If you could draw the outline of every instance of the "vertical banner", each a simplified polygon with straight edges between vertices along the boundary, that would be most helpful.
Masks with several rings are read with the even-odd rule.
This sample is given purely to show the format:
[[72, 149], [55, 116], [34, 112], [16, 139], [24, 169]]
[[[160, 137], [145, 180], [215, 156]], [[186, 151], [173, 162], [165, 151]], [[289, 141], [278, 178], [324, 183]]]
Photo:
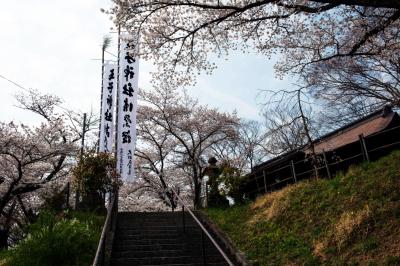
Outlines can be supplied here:
[[104, 63], [104, 70], [103, 83], [101, 104], [102, 104], [101, 122], [100, 129], [100, 133], [99, 152], [112, 152], [113, 139], [114, 123], [114, 106], [116, 90], [116, 76], [117, 68], [115, 64]]
[[138, 52], [138, 42], [130, 36], [124, 35], [120, 38], [119, 63], [119, 80], [118, 103], [118, 121], [117, 144], [117, 169], [120, 174], [123, 181], [130, 182], [135, 181], [134, 162], [134, 152], [136, 144], [136, 113], [137, 105], [138, 83], [138, 69], [139, 65], [138, 58], [131, 55]]

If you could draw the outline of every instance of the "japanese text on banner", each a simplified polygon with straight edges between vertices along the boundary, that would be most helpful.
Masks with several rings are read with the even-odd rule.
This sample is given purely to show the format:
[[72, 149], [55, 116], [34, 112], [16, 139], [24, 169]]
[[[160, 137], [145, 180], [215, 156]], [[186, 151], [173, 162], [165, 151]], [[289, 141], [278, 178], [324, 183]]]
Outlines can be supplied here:
[[100, 131], [99, 152], [111, 152], [113, 143], [114, 119], [114, 107], [116, 87], [116, 65], [112, 64], [105, 63], [104, 66], [102, 96], [101, 102], [102, 104], [101, 122], [100, 127]]
[[137, 42], [128, 36], [121, 36], [120, 47], [120, 52], [119, 56], [120, 60], [119, 79], [120, 84], [118, 96], [118, 131], [117, 140], [118, 144], [117, 157], [117, 169], [120, 174], [123, 181], [132, 182], [136, 179], [134, 171], [134, 153], [136, 142], [136, 113], [137, 105], [138, 83], [138, 58], [131, 55], [136, 54], [138, 47]]

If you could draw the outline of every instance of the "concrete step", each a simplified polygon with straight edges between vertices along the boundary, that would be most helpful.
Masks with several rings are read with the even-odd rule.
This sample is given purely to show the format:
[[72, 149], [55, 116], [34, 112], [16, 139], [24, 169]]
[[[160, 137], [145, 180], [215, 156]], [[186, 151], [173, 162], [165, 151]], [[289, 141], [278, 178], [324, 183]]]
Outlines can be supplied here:
[[[185, 232], [182, 226], [182, 213], [119, 213], [111, 257], [111, 265], [172, 265], [178, 266], [193, 265], [195, 266], [203, 264], [203, 257], [201, 239], [201, 230], [191, 217], [185, 216]], [[223, 258], [215, 247], [205, 235], [204, 241], [207, 265], [226, 265]]]
[[153, 235], [138, 235], [122, 234], [118, 233], [115, 238], [117, 241], [120, 240], [124, 241], [125, 240], [143, 240], [147, 239], [154, 240], [173, 239], [176, 241], [181, 241], [182, 239], [183, 238], [179, 235], [178, 234], [174, 235], [159, 235], [161, 234]]
[[171, 227], [163, 228], [159, 227], [155, 228], [143, 227], [145, 228], [120, 228], [122, 229], [124, 233], [135, 234], [177, 234], [175, 233], [182, 231], [176, 227]]
[[158, 245], [156, 244], [162, 245], [167, 244], [165, 245], [172, 244], [183, 243], [183, 242], [180, 238], [178, 242], [177, 239], [173, 238], [172, 240], [171, 238], [165, 239], [150, 239], [146, 238], [140, 239], [117, 239], [117, 237], [114, 241], [114, 245]]
[[[176, 255], [182, 256], [187, 255], [195, 257], [198, 256], [202, 256], [202, 249], [201, 247], [194, 249], [189, 248], [184, 245], [177, 245], [173, 246], [169, 246], [168, 248], [161, 249], [156, 246], [128, 246], [130, 247], [123, 246], [115, 247], [112, 252], [114, 257], [135, 257], [139, 258], [148, 257], [155, 257], [160, 256], [164, 257], [171, 256], [178, 256]], [[220, 252], [212, 246], [205, 246], [205, 252], [206, 256], [220, 256]]]
[[[161, 257], [139, 258], [112, 258], [110, 265], [119, 265], [117, 266], [124, 265], [122, 266], [129, 265], [160, 265], [183, 264], [202, 264], [203, 260], [201, 257], [179, 256], [177, 257]], [[211, 256], [207, 256], [206, 261], [208, 266], [211, 263], [217, 263], [219, 264], [224, 263], [223, 258]]]
[[[137, 236], [155, 236], [159, 235], [166, 236], [177, 236], [189, 238], [200, 238], [201, 236], [201, 230], [199, 229], [190, 229], [186, 228], [184, 231], [182, 228], [173, 230], [158, 230], [146, 229], [148, 228], [140, 230], [132, 229], [117, 229], [116, 234], [117, 238], [119, 236], [130, 236], [133, 238]], [[207, 237], [206, 235], [203, 236]]]
[[120, 243], [115, 243], [113, 251], [127, 251], [132, 250], [143, 251], [156, 250], [160, 251], [169, 250], [182, 250], [185, 248], [185, 244], [181, 243], [165, 244], [160, 244], [158, 243], [150, 245], [132, 245]]
[[[133, 224], [138, 225], [142, 224], [147, 225], [155, 225], [153, 226], [162, 225], [180, 225], [183, 223], [183, 219], [181, 218], [174, 218], [176, 219], [158, 220], [145, 220], [139, 219], [141, 220], [135, 219], [120, 219], [118, 220], [118, 224]], [[195, 225], [195, 221], [191, 220], [193, 219], [188, 217], [185, 219], [185, 223], [188, 224]]]
[[[117, 225], [117, 229], [132, 230], [144, 230], [142, 229], [149, 230], [172, 230], [176, 230], [177, 228], [181, 228], [182, 226], [181, 224], [175, 225], [177, 224], [169, 225], [158, 225], [150, 226], [147, 224], [143, 223], [139, 224], [137, 223], [133, 223], [131, 224], [127, 224], [123, 227], [118, 227]], [[194, 225], [190, 227], [196, 228], [199, 226], [194, 226]]]
[[144, 250], [140, 251], [136, 250], [120, 251], [112, 251], [112, 256], [116, 258], [145, 258], [166, 257], [180, 257], [187, 256], [186, 251], [182, 249], [178, 250], [170, 250], [158, 251], [152, 250]]

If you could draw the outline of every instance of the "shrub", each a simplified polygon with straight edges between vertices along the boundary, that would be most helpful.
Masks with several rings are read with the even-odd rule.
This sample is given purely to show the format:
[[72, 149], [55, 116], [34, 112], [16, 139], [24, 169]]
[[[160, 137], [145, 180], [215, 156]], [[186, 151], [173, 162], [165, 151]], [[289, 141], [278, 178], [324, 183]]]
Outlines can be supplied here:
[[28, 236], [15, 247], [3, 253], [0, 257], [0, 261], [6, 261], [6, 265], [11, 266], [49, 266], [56, 265], [60, 266], [73, 265], [91, 265], [97, 246], [103, 222], [103, 217], [88, 213], [84, 213], [65, 211], [56, 216], [54, 212], [46, 211], [39, 215], [38, 221], [30, 226]]
[[72, 171], [74, 179], [73, 183], [75, 188], [79, 188], [80, 191], [83, 195], [93, 193], [104, 193], [112, 191], [115, 188], [120, 186], [121, 184], [119, 177], [115, 169], [116, 162], [114, 158], [110, 154], [106, 153], [101, 153], [97, 154], [93, 153], [86, 153], [81, 159], [76, 167], [74, 167]]
[[226, 163], [221, 166], [222, 170], [222, 172], [219, 178], [222, 183], [223, 182], [225, 195], [230, 197], [234, 200], [235, 204], [241, 204], [245, 202], [245, 195], [243, 191], [243, 187], [245, 183], [246, 179], [242, 176], [240, 176], [239, 170], [233, 167]]
[[58, 212], [59, 212], [68, 207], [66, 191], [66, 188], [62, 189], [62, 187], [55, 185], [51, 185], [48, 189], [41, 192], [40, 196], [42, 199], [44, 203], [44, 208]]

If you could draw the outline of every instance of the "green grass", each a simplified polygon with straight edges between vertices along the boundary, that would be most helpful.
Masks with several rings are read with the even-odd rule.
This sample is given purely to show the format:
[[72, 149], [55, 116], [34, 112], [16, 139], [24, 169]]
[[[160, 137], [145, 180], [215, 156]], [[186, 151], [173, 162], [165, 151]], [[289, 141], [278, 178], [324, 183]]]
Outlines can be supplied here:
[[206, 214], [218, 224], [220, 228], [228, 234], [237, 247], [245, 253], [248, 259], [256, 265], [366, 265], [396, 265], [400, 260], [400, 152], [395, 152], [390, 155], [375, 162], [350, 168], [347, 173], [338, 175], [331, 180], [323, 179], [300, 182], [277, 192], [262, 196], [252, 203], [227, 209], [206, 209]]
[[91, 265], [96, 250], [102, 227], [104, 221], [104, 217], [93, 213], [66, 211], [59, 214], [47, 211], [45, 211], [40, 214], [37, 222], [31, 225], [28, 229], [28, 234], [27, 238], [21, 241], [16, 247], [0, 253], [0, 265], [15, 266], [47, 266], [55, 265], [59, 266], [64, 265]]

